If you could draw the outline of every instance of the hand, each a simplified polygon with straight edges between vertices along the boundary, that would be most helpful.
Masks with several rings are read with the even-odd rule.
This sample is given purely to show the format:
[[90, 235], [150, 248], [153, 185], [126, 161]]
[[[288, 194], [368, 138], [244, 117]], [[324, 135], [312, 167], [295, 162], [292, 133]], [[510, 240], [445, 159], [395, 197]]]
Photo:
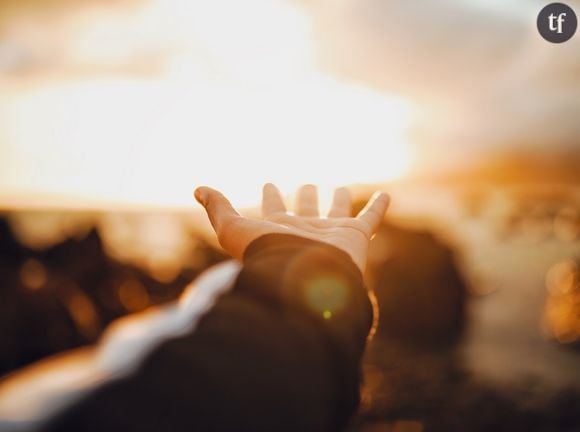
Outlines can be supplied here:
[[247, 246], [254, 240], [263, 235], [273, 233], [289, 234], [307, 238], [330, 244], [349, 254], [357, 266], [364, 272], [369, 241], [383, 219], [389, 203], [389, 196], [383, 193], [376, 193], [357, 217], [351, 217], [351, 199], [349, 191], [343, 187], [335, 190], [332, 206], [326, 219], [319, 216], [317, 191], [314, 185], [305, 185], [298, 190], [294, 214], [288, 213], [278, 189], [271, 183], [264, 185], [262, 203], [262, 220], [245, 218], [238, 213], [221, 193], [208, 187], [200, 187], [195, 190], [195, 198], [205, 209], [222, 247], [234, 257], [241, 258]]

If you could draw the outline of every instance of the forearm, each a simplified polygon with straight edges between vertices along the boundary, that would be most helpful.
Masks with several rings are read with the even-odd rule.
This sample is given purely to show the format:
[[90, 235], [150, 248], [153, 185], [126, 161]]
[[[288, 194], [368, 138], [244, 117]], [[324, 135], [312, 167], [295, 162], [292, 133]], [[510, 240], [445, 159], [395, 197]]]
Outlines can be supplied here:
[[108, 430], [112, 428], [148, 430], [203, 430], [207, 429], [266, 430], [335, 430], [345, 424], [358, 403], [359, 365], [366, 337], [372, 321], [371, 309], [359, 270], [345, 253], [331, 246], [293, 236], [271, 234], [254, 241], [246, 250], [243, 267], [231, 291], [221, 297], [213, 309], [204, 316], [194, 331], [162, 343], [146, 358], [137, 371], [130, 376], [105, 385], [64, 413], [52, 423], [54, 430]]

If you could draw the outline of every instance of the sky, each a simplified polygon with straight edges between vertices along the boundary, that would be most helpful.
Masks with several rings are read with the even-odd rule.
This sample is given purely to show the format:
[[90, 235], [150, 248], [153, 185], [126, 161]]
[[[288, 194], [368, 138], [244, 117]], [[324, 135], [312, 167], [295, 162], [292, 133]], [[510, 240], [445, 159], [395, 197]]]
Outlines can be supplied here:
[[562, 45], [548, 44], [538, 36], [534, 20], [543, 3], [523, 0], [486, 1], [270, 0], [212, 0], [128, 0], [117, 2], [54, 0], [29, 2], [3, 2], [0, 22], [0, 204], [46, 202], [57, 196], [66, 200], [187, 206], [194, 186], [207, 183], [222, 189], [242, 205], [256, 202], [262, 182], [275, 181], [287, 192], [304, 182], [319, 183], [324, 190], [343, 184], [375, 182], [405, 178], [423, 170], [449, 169], [503, 152], [542, 152], [577, 151], [580, 134], [580, 77], [579, 36]]
[[[336, 2], [320, 1], [315, 11], [318, 41], [329, 67], [382, 90], [411, 98], [424, 108], [424, 116], [415, 125], [421, 137], [418, 141], [433, 153], [465, 152], [465, 159], [480, 154], [515, 150], [526, 151], [580, 150], [580, 56], [580, 39], [578, 35], [562, 45], [546, 43], [536, 31], [536, 16], [546, 2], [518, 0], [495, 2], [481, 0], [465, 1], [425, 1], [391, 2], [372, 0], [343, 0]], [[579, 11], [579, 2], [567, 2]]]

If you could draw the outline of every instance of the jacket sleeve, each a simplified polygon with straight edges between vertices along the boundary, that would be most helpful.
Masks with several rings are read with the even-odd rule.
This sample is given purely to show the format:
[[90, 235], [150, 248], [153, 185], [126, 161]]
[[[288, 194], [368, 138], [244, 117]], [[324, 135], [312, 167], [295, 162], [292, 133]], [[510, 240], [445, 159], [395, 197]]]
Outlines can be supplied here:
[[49, 426], [52, 431], [113, 431], [272, 430], [338, 430], [344, 427], [357, 406], [360, 380], [360, 361], [372, 320], [372, 309], [359, 270], [347, 254], [329, 245], [289, 235], [271, 234], [255, 240], [246, 250], [242, 268], [231, 291], [220, 298], [215, 306], [203, 317], [194, 331], [160, 344], [131, 375], [106, 384], [53, 420]]

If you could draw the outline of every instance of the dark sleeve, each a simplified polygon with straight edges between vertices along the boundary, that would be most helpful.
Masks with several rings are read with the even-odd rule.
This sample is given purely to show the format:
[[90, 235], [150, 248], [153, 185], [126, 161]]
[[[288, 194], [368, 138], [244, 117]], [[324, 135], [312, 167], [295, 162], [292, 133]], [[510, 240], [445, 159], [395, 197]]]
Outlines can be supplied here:
[[323, 243], [288, 235], [271, 234], [259, 238], [248, 247], [244, 257], [244, 264], [232, 290], [221, 297], [214, 308], [204, 316], [195, 330], [184, 336], [166, 341], [151, 354], [131, 376], [107, 384], [63, 414], [50, 425], [56, 431], [132, 431], [277, 430], [308, 431], [341, 430], [357, 407], [360, 381], [360, 360], [372, 320], [372, 310], [360, 272], [347, 254]]

